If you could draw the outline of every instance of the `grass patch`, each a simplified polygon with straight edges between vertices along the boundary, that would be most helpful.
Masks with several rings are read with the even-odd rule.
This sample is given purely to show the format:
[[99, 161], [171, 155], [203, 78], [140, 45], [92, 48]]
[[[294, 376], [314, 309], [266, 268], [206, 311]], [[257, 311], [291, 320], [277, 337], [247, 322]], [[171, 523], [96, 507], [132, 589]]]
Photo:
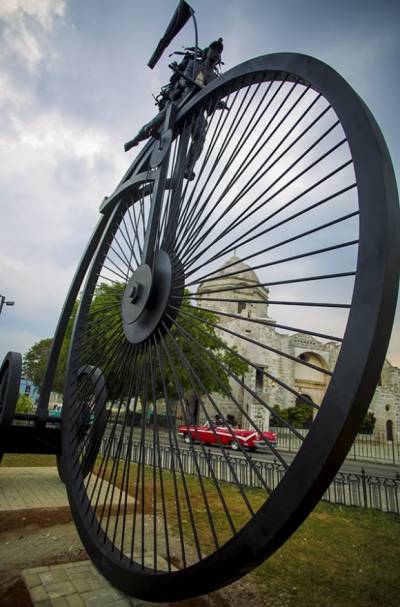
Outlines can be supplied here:
[[388, 514], [365, 509], [335, 506], [321, 503], [283, 547], [249, 576], [260, 592], [275, 607], [286, 605], [290, 607], [335, 607], [339, 605], [343, 607], [397, 607], [400, 593], [399, 565], [400, 559], [400, 519]]
[[[399, 603], [400, 587], [399, 565], [400, 559], [400, 518], [377, 511], [320, 503], [299, 529], [274, 555], [244, 579], [271, 607], [396, 607]], [[207, 515], [197, 478], [187, 475], [187, 487], [192, 504], [192, 512], [203, 547], [212, 553], [213, 543]], [[231, 536], [215, 487], [211, 481], [204, 479], [204, 487], [208, 494], [210, 507], [218, 538], [222, 543]], [[225, 499], [238, 529], [248, 520], [248, 513], [243, 502], [237, 498], [238, 491], [233, 485], [221, 483]], [[138, 512], [152, 513], [153, 477], [152, 468], [146, 466], [143, 478], [139, 479]], [[171, 472], [163, 471], [164, 486], [169, 527], [175, 534], [179, 533], [176, 518], [176, 497]], [[187, 507], [185, 503], [183, 487], [180, 480], [178, 491], [185, 541], [193, 546], [193, 534]], [[265, 495], [261, 490], [254, 489], [245, 492], [255, 511], [264, 501]], [[128, 494], [133, 495], [137, 476], [137, 465], [131, 463]], [[116, 484], [121, 488], [123, 475], [121, 463], [117, 475]], [[141, 503], [142, 498], [141, 485], [143, 479], [145, 503]], [[110, 478], [111, 468], [107, 467], [105, 478]], [[161, 515], [160, 503], [156, 509]]]

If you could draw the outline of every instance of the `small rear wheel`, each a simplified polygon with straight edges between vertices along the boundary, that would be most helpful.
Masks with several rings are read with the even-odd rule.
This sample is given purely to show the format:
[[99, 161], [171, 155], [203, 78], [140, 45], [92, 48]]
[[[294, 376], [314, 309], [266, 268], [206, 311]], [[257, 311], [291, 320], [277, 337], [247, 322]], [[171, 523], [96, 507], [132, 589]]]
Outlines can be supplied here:
[[56, 461], [57, 469], [60, 479], [63, 483], [65, 483], [65, 479], [63, 471], [63, 459], [61, 454], [57, 454], [56, 457]]
[[8, 352], [3, 361], [0, 371], [0, 435], [4, 433], [12, 424], [19, 393], [19, 389], [21, 376], [22, 360], [21, 354], [16, 352]]
[[239, 451], [240, 447], [238, 442], [236, 441], [232, 441], [230, 444], [231, 449], [234, 451]]

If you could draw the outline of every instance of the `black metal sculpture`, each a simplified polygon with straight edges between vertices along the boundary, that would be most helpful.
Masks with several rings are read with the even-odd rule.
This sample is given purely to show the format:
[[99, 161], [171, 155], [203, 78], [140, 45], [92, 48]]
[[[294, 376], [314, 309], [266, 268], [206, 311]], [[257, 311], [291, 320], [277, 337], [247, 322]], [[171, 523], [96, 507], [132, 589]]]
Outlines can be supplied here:
[[[302, 54], [281, 53], [257, 57], [232, 69], [199, 91], [191, 89], [180, 106], [171, 99], [165, 109], [164, 123], [137, 156], [113, 194], [102, 202], [100, 219], [79, 266], [60, 319], [40, 399], [37, 422], [47, 423], [46, 402], [67, 322], [86, 274], [71, 341], [62, 415], [62, 467], [74, 520], [86, 549], [101, 572], [117, 587], [139, 598], [155, 601], [177, 600], [212, 591], [244, 575], [279, 548], [314, 508], [345, 458], [364, 417], [378, 381], [392, 327], [399, 279], [399, 213], [396, 186], [388, 151], [377, 124], [362, 100], [330, 66]], [[287, 470], [274, 492], [245, 448], [236, 439], [232, 414], [262, 436], [257, 407], [302, 440], [302, 446], [292, 463], [266, 437], [260, 440]], [[272, 329], [330, 343], [336, 360], [333, 370], [290, 354], [275, 344]], [[224, 475], [205, 446], [179, 440], [175, 417], [189, 424], [188, 389], [194, 395], [201, 418], [208, 423], [224, 463]], [[311, 428], [305, 438], [271, 406], [273, 389], [303, 402], [313, 412]], [[286, 369], [296, 363], [327, 378], [323, 401], [315, 403], [286, 381]], [[259, 271], [262, 286], [280, 295], [268, 301], [278, 309], [304, 310], [302, 320], [290, 323], [272, 321], [258, 306], [266, 301], [249, 294], [256, 288], [251, 269]], [[213, 420], [223, 418], [223, 402], [230, 404], [225, 433], [258, 487], [257, 502], [238, 476], [229, 449], [219, 440]], [[269, 390], [257, 391], [251, 376], [259, 368], [244, 349], [235, 350], [235, 343], [254, 348], [255, 354], [271, 353], [275, 369], [260, 369]], [[193, 125], [206, 115], [205, 140], [196, 162], [196, 176], [186, 173]], [[153, 66], [175, 33], [193, 12], [183, 1], [151, 62]], [[242, 260], [231, 256], [239, 248]], [[7, 400], [2, 386], [2, 409]], [[238, 374], [239, 363], [247, 370]]]

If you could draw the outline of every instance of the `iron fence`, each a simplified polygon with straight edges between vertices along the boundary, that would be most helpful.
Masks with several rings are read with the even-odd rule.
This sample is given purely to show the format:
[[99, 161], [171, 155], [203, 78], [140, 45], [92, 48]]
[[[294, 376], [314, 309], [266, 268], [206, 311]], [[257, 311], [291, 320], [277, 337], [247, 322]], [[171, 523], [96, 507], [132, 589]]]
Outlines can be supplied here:
[[[215, 453], [210, 449], [203, 451], [197, 450], [172, 448], [167, 445], [160, 445], [155, 448], [153, 444], [142, 444], [138, 442], [132, 442], [130, 450], [130, 461], [136, 463], [144, 461], [145, 465], [161, 467], [167, 470], [175, 470], [188, 474], [200, 475], [205, 478], [214, 478], [220, 481], [231, 483], [238, 482], [246, 487], [261, 488], [264, 482], [271, 490], [275, 489], [284, 475], [285, 471], [284, 467], [277, 461], [271, 462], [260, 460], [253, 456], [248, 456], [254, 466], [249, 465], [245, 458], [235, 455]], [[381, 511], [400, 515], [400, 476], [393, 478], [369, 475], [362, 467], [360, 473], [339, 473], [335, 478], [325, 493], [322, 500], [341, 505], [376, 509]], [[126, 459], [128, 452], [128, 441], [115, 437], [111, 444], [109, 456]], [[104, 455], [104, 442], [100, 451]]]
[[[348, 454], [347, 458], [355, 460], [363, 460], [392, 463], [393, 464], [400, 464], [400, 440], [394, 436], [392, 441], [386, 440], [385, 434], [358, 434], [354, 443]], [[302, 443], [301, 439], [294, 435], [291, 431], [286, 428], [278, 427], [271, 427], [270, 430], [277, 433], [279, 442], [279, 448], [286, 451], [293, 452], [297, 452]], [[298, 428], [297, 432], [303, 436], [306, 436], [308, 430]]]

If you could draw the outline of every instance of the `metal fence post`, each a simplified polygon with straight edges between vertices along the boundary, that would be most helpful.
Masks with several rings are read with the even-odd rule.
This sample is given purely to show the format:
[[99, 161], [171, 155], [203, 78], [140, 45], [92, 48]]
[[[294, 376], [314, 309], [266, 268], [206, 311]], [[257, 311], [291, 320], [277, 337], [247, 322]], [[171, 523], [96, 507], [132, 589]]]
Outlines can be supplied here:
[[367, 505], [367, 494], [366, 479], [366, 475], [364, 467], [363, 469], [362, 467], [361, 472], [362, 490], [364, 502], [364, 506], [366, 509]]

